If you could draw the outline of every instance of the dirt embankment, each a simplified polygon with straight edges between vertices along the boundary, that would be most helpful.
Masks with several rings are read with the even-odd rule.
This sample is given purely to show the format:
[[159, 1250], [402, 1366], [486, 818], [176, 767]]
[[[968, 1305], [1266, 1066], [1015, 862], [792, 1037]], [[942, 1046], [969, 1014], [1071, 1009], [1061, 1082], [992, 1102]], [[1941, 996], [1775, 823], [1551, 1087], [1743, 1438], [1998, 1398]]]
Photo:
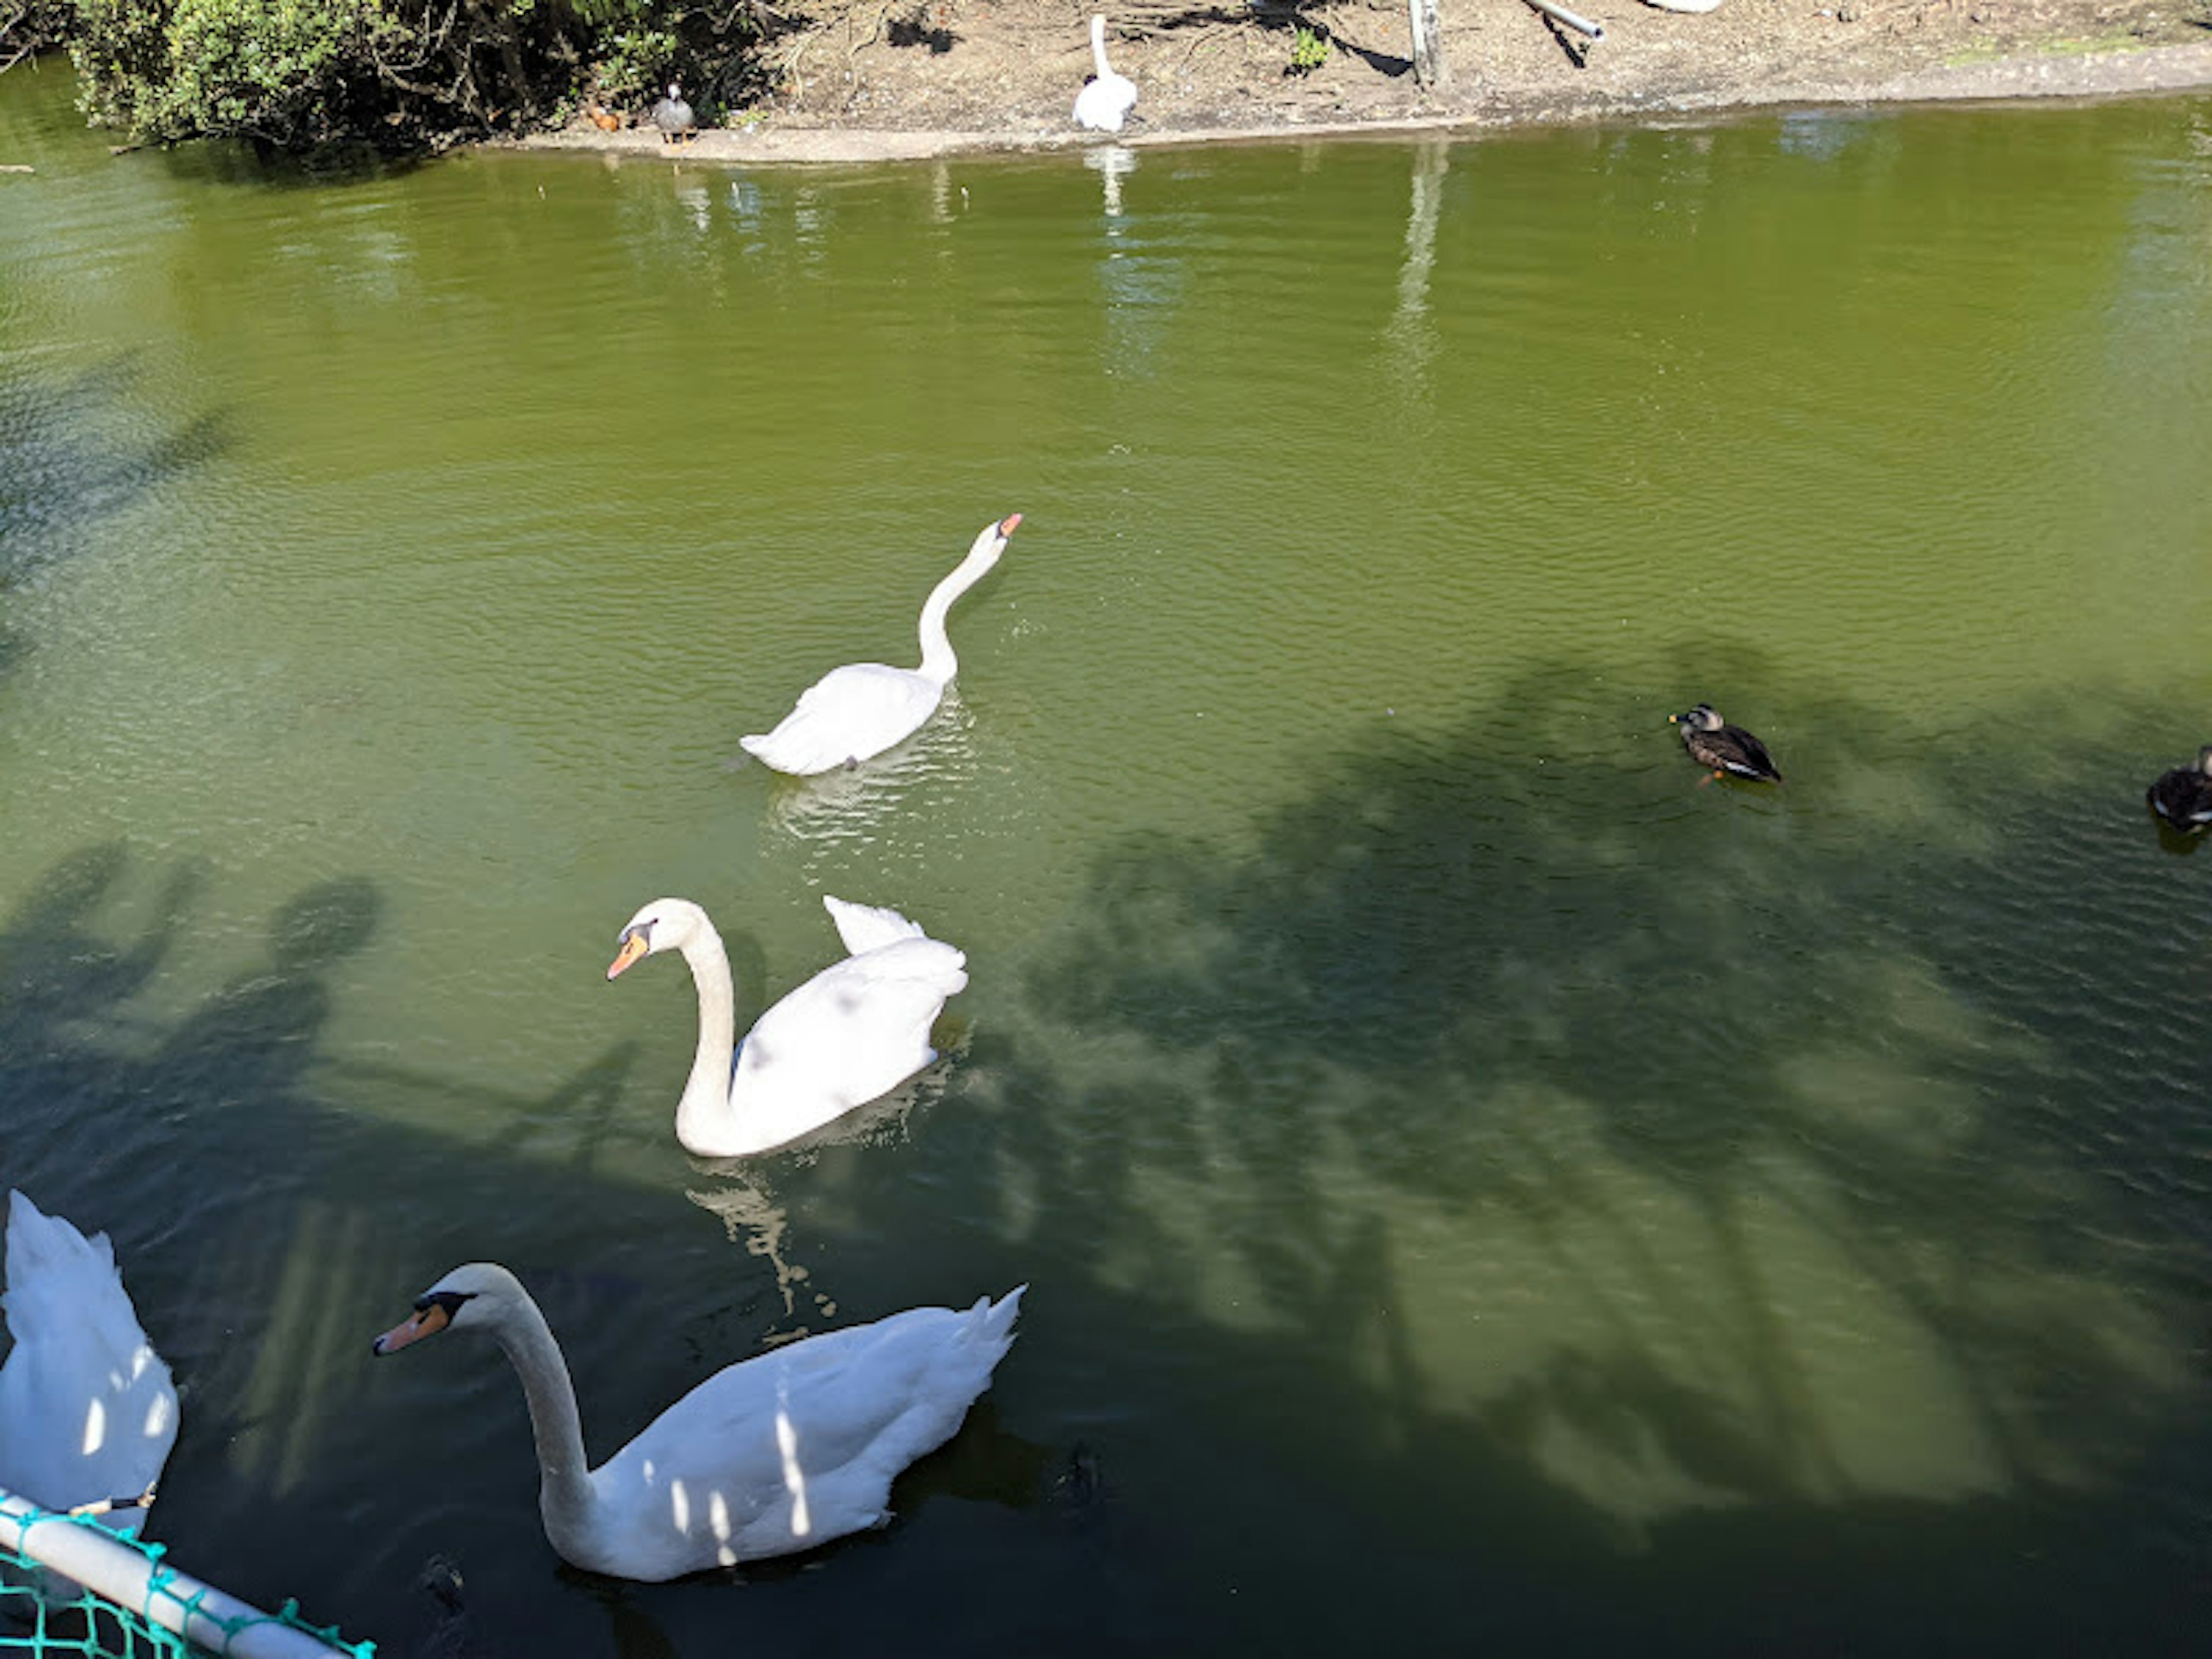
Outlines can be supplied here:
[[[1708, 13], [1680, 14], [1644, 0], [1557, 0], [1601, 33], [1595, 40], [1516, 0], [1439, 0], [1446, 80], [1424, 88], [1413, 74], [1406, 0], [1323, 0], [1297, 7], [1270, 0], [1128, 0], [1107, 12], [1111, 66], [1137, 85], [1136, 118], [1119, 137], [1127, 144], [1676, 115], [1742, 106], [2108, 94], [2212, 86], [2212, 0], [1722, 0]], [[702, 160], [858, 161], [1103, 142], [1074, 125], [1071, 106], [1092, 64], [1083, 0], [858, 0], [848, 8], [771, 42], [781, 81], [775, 98], [729, 127], [706, 130], [682, 147]], [[585, 122], [532, 144], [659, 151], [665, 142], [640, 110], [611, 133]]]

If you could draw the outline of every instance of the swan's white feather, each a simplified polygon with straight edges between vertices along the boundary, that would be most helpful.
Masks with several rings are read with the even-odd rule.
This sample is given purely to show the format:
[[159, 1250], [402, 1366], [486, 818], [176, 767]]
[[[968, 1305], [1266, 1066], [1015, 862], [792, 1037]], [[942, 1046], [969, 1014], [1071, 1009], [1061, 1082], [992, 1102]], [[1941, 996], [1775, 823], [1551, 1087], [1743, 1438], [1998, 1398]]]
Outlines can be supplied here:
[[855, 956], [902, 939], [926, 938], [923, 928], [892, 908], [860, 905], [825, 894], [822, 900], [848, 952]]
[[587, 1571], [654, 1583], [750, 1559], [798, 1553], [887, 1520], [890, 1484], [902, 1469], [951, 1437], [1010, 1346], [1024, 1287], [960, 1311], [938, 1307], [908, 1310], [871, 1323], [807, 1338], [727, 1367], [696, 1385], [596, 1469], [587, 1470], [581, 1421], [567, 1364], [542, 1312], [512, 1273], [493, 1262], [454, 1268], [416, 1303], [417, 1315], [378, 1340], [377, 1352], [393, 1352], [445, 1328], [479, 1329], [496, 1339], [522, 1381], [540, 1463], [540, 1511], [549, 1541], [563, 1559]]
[[623, 931], [623, 949], [609, 974], [623, 972], [638, 954], [679, 950], [692, 974], [699, 1012], [698, 1042], [676, 1117], [677, 1138], [691, 1152], [708, 1158], [745, 1156], [781, 1146], [883, 1095], [937, 1059], [928, 1037], [946, 1000], [966, 988], [965, 956], [892, 909], [850, 903], [825, 895], [824, 902], [850, 953], [796, 988], [763, 1013], [740, 1044], [734, 1040], [734, 993], [726, 948], [704, 909], [688, 900], [663, 897], [641, 908]]
[[1133, 81], [1109, 68], [1104, 44], [1104, 15], [1094, 15], [1090, 21], [1095, 76], [1079, 91], [1073, 113], [1078, 125], [1089, 129], [1119, 133], [1137, 100], [1138, 90]]
[[857, 763], [892, 747], [919, 729], [935, 710], [958, 665], [945, 628], [951, 605], [995, 565], [1022, 518], [1018, 513], [982, 526], [966, 556], [933, 588], [923, 606], [918, 626], [923, 661], [916, 671], [877, 663], [854, 664], [835, 668], [801, 694], [793, 711], [769, 732], [742, 736], [740, 746], [770, 767], [793, 775], [811, 775]]
[[743, 1142], [732, 1156], [785, 1144], [885, 1093], [937, 1059], [928, 1035], [946, 1000], [965, 988], [964, 955], [955, 947], [916, 933], [853, 956], [824, 969], [781, 1000], [757, 1020], [738, 1053], [731, 1093], [732, 1115]]
[[[11, 1192], [7, 1231], [6, 1288], [0, 1303], [14, 1344], [0, 1370], [0, 1484], [50, 1509], [66, 1510], [107, 1499], [137, 1498], [154, 1488], [175, 1443], [179, 1407], [169, 1370], [144, 1334], [117, 1268], [106, 1233], [86, 1237], [64, 1218], [46, 1216], [22, 1192]], [[100, 1516], [102, 1523], [125, 1534], [137, 1534], [145, 1517], [143, 1508], [126, 1508]]]
[[[963, 1312], [943, 1308], [909, 1309], [871, 1324], [819, 1334], [724, 1369], [678, 1401], [590, 1477], [599, 1510], [592, 1529], [608, 1551], [597, 1570], [653, 1581], [738, 1561], [793, 1553], [887, 1521], [890, 1486], [898, 1473], [951, 1437], [1011, 1345], [1021, 1288], [993, 1304], [987, 1297]], [[679, 1504], [676, 1482], [688, 1487]]]
[[916, 672], [877, 663], [861, 663], [836, 667], [801, 694], [793, 711], [769, 733], [742, 736], [739, 746], [776, 770], [793, 775], [814, 775], [865, 760], [890, 748], [920, 728], [939, 705], [943, 689]]

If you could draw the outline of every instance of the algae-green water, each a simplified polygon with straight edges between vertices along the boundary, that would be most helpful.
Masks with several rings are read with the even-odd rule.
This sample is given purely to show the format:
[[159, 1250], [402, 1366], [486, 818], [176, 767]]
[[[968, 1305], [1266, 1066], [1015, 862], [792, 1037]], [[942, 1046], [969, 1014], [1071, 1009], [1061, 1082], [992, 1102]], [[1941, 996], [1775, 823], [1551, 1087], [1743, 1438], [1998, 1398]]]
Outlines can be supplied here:
[[[2142, 1651], [2181, 1645], [2206, 1581], [2212, 1464], [2205, 1419], [2212, 862], [2150, 822], [2143, 787], [2212, 738], [2212, 100], [1754, 117], [1710, 125], [784, 169], [483, 152], [383, 172], [304, 173], [209, 149], [112, 155], [47, 67], [1, 79], [0, 204], [0, 1182], [114, 1239], [130, 1291], [183, 1391], [184, 1427], [149, 1528], [190, 1571], [405, 1654], [435, 1625], [423, 1564], [458, 1564], [472, 1636], [512, 1654]], [[899, 1481], [890, 1526], [793, 1559], [649, 1588], [564, 1570], [543, 1540], [521, 1394], [495, 1349], [456, 1337], [377, 1360], [368, 1345], [449, 1266], [489, 1257], [525, 1277], [566, 1346], [596, 1456], [715, 1368], [800, 1334], [1029, 1284], [1019, 1340], [957, 1439]], [[623, 921], [662, 894], [702, 902], [731, 942], [743, 1020], [835, 957], [823, 893], [897, 908], [969, 955], [928, 1073], [790, 1152], [715, 1167], [673, 1140], [695, 1006], [677, 962], [604, 978]], [[956, 694], [909, 745], [812, 785], [774, 777], [738, 748], [837, 662], [912, 661], [921, 599], [989, 519], [1024, 515], [1003, 564], [955, 607]], [[1702, 699], [1763, 736], [1787, 775], [1779, 790], [1701, 781], [1666, 718]]]

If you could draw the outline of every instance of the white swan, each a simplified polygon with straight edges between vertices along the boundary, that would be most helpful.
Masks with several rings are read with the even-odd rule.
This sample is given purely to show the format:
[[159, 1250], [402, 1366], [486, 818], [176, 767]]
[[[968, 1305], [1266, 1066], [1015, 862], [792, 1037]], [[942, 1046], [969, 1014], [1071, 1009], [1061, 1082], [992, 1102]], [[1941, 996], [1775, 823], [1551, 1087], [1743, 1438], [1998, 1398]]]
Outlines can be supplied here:
[[112, 1244], [104, 1231], [88, 1239], [65, 1218], [46, 1216], [21, 1192], [11, 1192], [7, 1227], [6, 1288], [0, 1303], [15, 1343], [0, 1373], [0, 1486], [54, 1511], [106, 1508], [100, 1522], [125, 1534], [137, 1534], [179, 1431], [179, 1407], [169, 1371], [140, 1326], [115, 1264]]
[[1107, 58], [1104, 37], [1105, 20], [1103, 15], [1093, 15], [1090, 21], [1095, 73], [1079, 93], [1073, 114], [1079, 126], [1115, 133], [1120, 132], [1139, 95], [1133, 82], [1111, 70]]
[[676, 1115], [676, 1136], [689, 1152], [707, 1158], [741, 1157], [780, 1146], [889, 1091], [937, 1059], [928, 1035], [945, 1000], [967, 985], [963, 952], [934, 939], [895, 910], [853, 904], [826, 895], [823, 901], [850, 955], [793, 990], [758, 1018], [732, 1063], [734, 1019], [732, 978], [722, 939], [702, 908], [681, 898], [661, 898], [642, 908], [620, 933], [618, 954], [606, 971], [611, 981], [647, 954], [679, 950], [692, 971], [700, 1008], [696, 1053]]
[[887, 1521], [890, 1486], [898, 1472], [951, 1437], [1010, 1346], [1023, 1287], [963, 1311], [926, 1307], [798, 1341], [724, 1369], [696, 1386], [597, 1469], [588, 1468], [574, 1391], [562, 1353], [540, 1310], [511, 1272], [493, 1263], [458, 1267], [416, 1301], [414, 1316], [375, 1340], [373, 1352], [386, 1355], [447, 1328], [483, 1330], [497, 1341], [521, 1377], [540, 1466], [539, 1509], [549, 1542], [559, 1555], [580, 1569], [651, 1583], [752, 1559], [792, 1553]]
[[1023, 515], [1017, 513], [982, 528], [965, 558], [928, 594], [918, 623], [923, 659], [916, 671], [874, 663], [848, 665], [834, 669], [801, 695], [793, 710], [769, 733], [744, 735], [741, 747], [779, 772], [809, 776], [856, 763], [889, 749], [917, 730], [935, 710], [958, 665], [945, 628], [951, 605], [996, 564]]

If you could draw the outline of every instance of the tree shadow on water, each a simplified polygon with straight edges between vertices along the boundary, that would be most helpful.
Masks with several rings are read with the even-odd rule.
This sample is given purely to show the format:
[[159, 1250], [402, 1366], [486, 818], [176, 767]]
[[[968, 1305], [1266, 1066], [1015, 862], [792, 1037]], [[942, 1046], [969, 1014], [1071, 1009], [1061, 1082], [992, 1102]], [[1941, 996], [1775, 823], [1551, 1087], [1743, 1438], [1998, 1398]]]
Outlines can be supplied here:
[[[21, 1187], [46, 1208], [113, 1238], [116, 1258], [149, 1338], [172, 1366], [182, 1398], [183, 1426], [149, 1535], [173, 1541], [179, 1560], [244, 1597], [273, 1606], [292, 1595], [362, 1635], [396, 1620], [414, 1574], [451, 1518], [408, 1507], [386, 1443], [420, 1433], [421, 1399], [453, 1387], [447, 1353], [429, 1369], [371, 1366], [368, 1342], [440, 1272], [462, 1261], [503, 1255], [542, 1285], [550, 1314], [568, 1324], [574, 1358], [610, 1425], [655, 1410], [680, 1390], [687, 1326], [704, 1317], [674, 1287], [709, 1285], [744, 1268], [673, 1188], [618, 1179], [597, 1167], [593, 1105], [620, 1087], [628, 1053], [602, 1054], [544, 1097], [468, 1100], [470, 1086], [419, 1069], [367, 1076], [380, 1099], [402, 1093], [497, 1115], [518, 1130], [581, 1108], [581, 1157], [509, 1149], [501, 1118], [465, 1141], [447, 1133], [435, 1110], [388, 1115], [347, 1106], [332, 1081], [360, 1081], [326, 1052], [343, 975], [356, 958], [389, 946], [376, 883], [352, 875], [307, 886], [272, 908], [256, 961], [200, 995], [180, 994], [202, 944], [204, 873], [196, 865], [143, 873], [120, 844], [88, 848], [54, 866], [0, 924], [0, 1188]], [[583, 1273], [566, 1256], [540, 1260], [532, 1218], [586, 1217], [592, 1254]], [[351, 1530], [305, 1525], [305, 1516], [377, 1514], [366, 1553]], [[461, 1370], [512, 1410], [514, 1382], [490, 1365]], [[517, 1552], [541, 1545], [525, 1484]]]
[[[1260, 1309], [1318, 1399], [1360, 1398], [1325, 1415], [1377, 1424], [1370, 1447], [1454, 1445], [1480, 1485], [1570, 1498], [1571, 1527], [1650, 1544], [1707, 1509], [1789, 1515], [1811, 1535], [1881, 1504], [1959, 1551], [1978, 1547], [1951, 1516], [2070, 1495], [2075, 1520], [2152, 1458], [2193, 1444], [2189, 1329], [2208, 1302], [2202, 1205], [2167, 1173], [2212, 1146], [2204, 1103], [2169, 1086], [2204, 1045], [2212, 953], [2173, 932], [2198, 903], [2138, 808], [2172, 736], [2154, 707], [2112, 702], [2085, 720], [2077, 700], [1949, 724], [1940, 738], [1847, 693], [1797, 696], [1761, 727], [1791, 780], [1779, 791], [1703, 781], [1654, 706], [1593, 690], [1587, 676], [1537, 673], [1442, 739], [1376, 724], [1234, 848], [1183, 833], [1134, 837], [1097, 860], [1086, 927], [1030, 984], [1038, 1017], [1117, 1055], [1111, 1084], [1071, 1078], [1032, 1055], [1000, 1074], [999, 1158], [1123, 1279], [1202, 1315], [1208, 1277], [1235, 1285], [1244, 1323]], [[1752, 656], [1722, 683], [1774, 684]], [[1328, 1464], [1311, 1425], [1280, 1437]]]

